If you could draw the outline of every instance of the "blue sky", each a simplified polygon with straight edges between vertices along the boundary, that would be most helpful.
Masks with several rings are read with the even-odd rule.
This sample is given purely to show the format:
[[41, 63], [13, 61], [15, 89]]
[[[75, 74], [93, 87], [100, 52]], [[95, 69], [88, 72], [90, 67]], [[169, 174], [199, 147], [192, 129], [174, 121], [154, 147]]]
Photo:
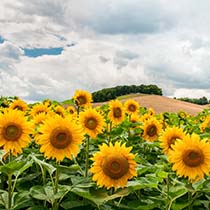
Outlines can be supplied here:
[[4, 38], [0, 36], [0, 44], [4, 42]]
[[2, 0], [0, 6], [0, 95], [7, 96], [12, 96], [16, 95], [27, 101], [38, 101], [46, 99], [63, 100], [71, 98], [77, 89], [82, 89], [92, 92], [105, 88], [121, 85], [155, 84], [162, 88], [164, 96], [175, 97], [188, 97], [199, 98], [205, 96], [210, 100], [210, 58], [210, 28], [208, 27], [210, 15], [209, 10], [210, 2], [206, 0], [199, 2], [195, 0], [170, 1], [166, 0], [75, 0], [70, 1], [66, 0], [31, 0], [29, 5], [27, 0]]
[[23, 49], [24, 51], [25, 56], [32, 57], [36, 57], [46, 55], [58, 55], [62, 53], [63, 49], [62, 47], [58, 48], [31, 48], [33, 49], [25, 48]]

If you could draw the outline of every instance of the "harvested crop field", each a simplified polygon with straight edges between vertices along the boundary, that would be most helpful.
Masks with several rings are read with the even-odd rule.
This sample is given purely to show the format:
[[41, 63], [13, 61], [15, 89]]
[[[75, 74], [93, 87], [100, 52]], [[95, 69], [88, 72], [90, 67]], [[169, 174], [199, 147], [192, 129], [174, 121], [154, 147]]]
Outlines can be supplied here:
[[[167, 112], [175, 112], [184, 111], [190, 114], [195, 115], [199, 112], [200, 112], [205, 108], [207, 108], [207, 106], [199, 105], [170, 98], [165, 96], [153, 95], [139, 95], [141, 96], [136, 96], [131, 98], [139, 102], [140, 106], [148, 108], [153, 108], [156, 113]], [[95, 107], [96, 106], [103, 104], [104, 103], [95, 103]], [[126, 100], [128, 99], [123, 99], [121, 100], [122, 102]]]

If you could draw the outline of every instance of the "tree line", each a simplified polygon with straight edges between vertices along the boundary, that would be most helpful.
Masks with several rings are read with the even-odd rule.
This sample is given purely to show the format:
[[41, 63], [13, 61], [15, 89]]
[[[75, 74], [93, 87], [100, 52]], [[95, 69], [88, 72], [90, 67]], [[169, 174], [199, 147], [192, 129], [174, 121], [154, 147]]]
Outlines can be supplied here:
[[94, 102], [103, 102], [115, 99], [120, 96], [137, 93], [148, 94], [162, 95], [162, 89], [157, 86], [152, 84], [148, 85], [140, 84], [142, 85], [123, 85], [109, 88], [105, 88], [98, 91], [92, 93], [93, 101]]
[[190, 98], [186, 97], [180, 98], [176, 98], [179, 100], [192, 103], [196, 104], [201, 105], [209, 104], [210, 102], [204, 95], [203, 97], [199, 98]]

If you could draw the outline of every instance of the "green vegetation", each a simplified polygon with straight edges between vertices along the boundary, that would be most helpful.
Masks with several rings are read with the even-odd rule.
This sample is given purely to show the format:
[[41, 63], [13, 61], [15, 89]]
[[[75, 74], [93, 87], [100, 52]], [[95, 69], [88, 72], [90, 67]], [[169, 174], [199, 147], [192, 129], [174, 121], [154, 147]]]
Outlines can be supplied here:
[[162, 89], [155, 85], [149, 84], [151, 85], [146, 85], [140, 84], [142, 85], [133, 85], [127, 86], [129, 85], [118, 86], [110, 88], [106, 88], [92, 93], [93, 98], [93, 102], [103, 102], [108, 101], [114, 99], [118, 98], [117, 97], [129, 94], [141, 93], [145, 94], [149, 94], [162, 95]]
[[143, 94], [138, 93], [134, 94], [129, 94], [117, 97], [118, 100], [127, 99], [133, 98], [136, 97], [145, 95], [147, 94]]
[[210, 103], [210, 102], [204, 95], [203, 97], [198, 99], [196, 98], [190, 98], [186, 97], [182, 98], [176, 98], [179, 100], [192, 103], [201, 105], [205, 105]]

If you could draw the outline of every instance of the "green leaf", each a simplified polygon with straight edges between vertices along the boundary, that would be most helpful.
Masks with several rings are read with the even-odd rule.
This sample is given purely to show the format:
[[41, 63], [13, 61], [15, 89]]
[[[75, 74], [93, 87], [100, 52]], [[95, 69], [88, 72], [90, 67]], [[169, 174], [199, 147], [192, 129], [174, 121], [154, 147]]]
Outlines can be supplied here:
[[183, 186], [178, 186], [174, 187], [171, 187], [170, 190], [169, 195], [171, 198], [172, 199], [176, 199], [186, 194], [188, 191], [185, 187], [184, 189]]
[[36, 185], [38, 186], [33, 186], [30, 190], [30, 195], [34, 198], [40, 200], [45, 200], [49, 202], [50, 202], [50, 198], [49, 201], [47, 195], [43, 186], [40, 186]]
[[28, 210], [50, 210], [46, 207], [42, 206], [33, 206], [27, 209]]
[[136, 180], [130, 181], [128, 182], [127, 186], [131, 191], [135, 191], [140, 189], [149, 188], [156, 188], [157, 190], [158, 186], [158, 178], [153, 175], [148, 174], [146, 177], [140, 177]]
[[188, 201], [182, 202], [180, 201], [176, 203], [173, 203], [171, 208], [173, 209], [171, 210], [182, 210], [188, 206], [189, 204], [189, 202]]
[[4, 190], [0, 190], [0, 204], [6, 208], [8, 204], [8, 192]]
[[11, 175], [20, 170], [26, 163], [25, 161], [20, 161], [18, 162], [14, 160], [15, 161], [11, 161], [11, 162], [4, 165], [0, 166], [0, 172], [1, 172], [9, 176], [10, 175]]
[[26, 164], [22, 165], [24, 166], [20, 168], [15, 174], [16, 178], [17, 177], [22, 174], [22, 173], [33, 165], [33, 160], [31, 160], [24, 163]]
[[[159, 206], [158, 203], [155, 202], [149, 199], [145, 199], [144, 201], [140, 200], [132, 201], [128, 202], [126, 207], [128, 208], [126, 209], [139, 210], [150, 210], [154, 209], [154, 208]], [[123, 205], [118, 206], [121, 207], [123, 207]]]
[[98, 206], [99, 206], [110, 200], [116, 199], [117, 198], [126, 196], [130, 193], [129, 189], [123, 189], [119, 190], [115, 193], [111, 195], [108, 195], [107, 191], [104, 189], [98, 189], [96, 190], [92, 188], [82, 188], [74, 187], [71, 191], [80, 196], [91, 201], [97, 205]]
[[56, 199], [60, 199], [61, 198], [69, 191], [70, 191], [70, 187], [68, 186], [59, 186], [58, 188], [58, 192], [56, 193], [54, 193], [54, 190], [52, 186], [45, 186], [45, 187], [37, 185], [38, 186], [32, 186], [34, 187], [30, 188], [30, 195], [34, 198], [38, 200], [44, 200], [52, 204]]
[[158, 171], [157, 174], [157, 176], [164, 179], [168, 177], [168, 172], [162, 171]]
[[70, 209], [78, 207], [83, 207], [89, 205], [85, 200], [77, 201], [71, 200], [67, 200], [69, 201], [65, 201], [60, 204], [61, 207], [65, 209]]
[[0, 162], [3, 163], [3, 157], [5, 156], [6, 152], [5, 150], [0, 150]]
[[22, 209], [24, 208], [25, 210], [25, 207], [28, 207], [33, 205], [33, 202], [30, 196], [29, 195], [28, 191], [22, 191], [24, 192], [19, 192], [15, 194], [14, 199], [14, 205], [12, 209], [15, 210]]
[[57, 167], [59, 171], [59, 172], [64, 173], [70, 175], [77, 173], [80, 168], [81, 167], [77, 164], [75, 164], [68, 166], [64, 166], [60, 165]]
[[35, 163], [37, 163], [40, 167], [41, 168], [43, 169], [44, 168], [47, 170], [50, 175], [51, 175], [55, 172], [56, 168], [50, 164], [46, 163], [46, 162], [39, 159], [34, 156], [36, 155], [31, 155], [31, 156]]

